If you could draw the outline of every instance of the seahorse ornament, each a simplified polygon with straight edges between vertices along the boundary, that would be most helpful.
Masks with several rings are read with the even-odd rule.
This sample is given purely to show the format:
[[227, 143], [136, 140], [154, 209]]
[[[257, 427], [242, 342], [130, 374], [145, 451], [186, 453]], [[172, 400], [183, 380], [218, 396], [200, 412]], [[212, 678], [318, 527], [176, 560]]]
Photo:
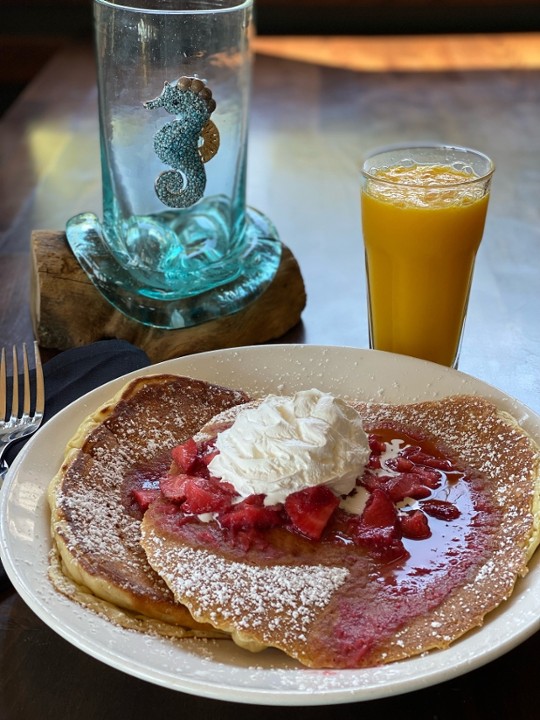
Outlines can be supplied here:
[[177, 118], [162, 127], [154, 136], [154, 150], [161, 161], [175, 169], [163, 171], [155, 181], [155, 190], [158, 197], [167, 207], [178, 208], [188, 208], [203, 197], [206, 184], [206, 174], [204, 166], [218, 151], [220, 141], [218, 129], [210, 118], [217, 105], [211, 91], [201, 79], [183, 76], [175, 83], [165, 82], [161, 95], [153, 100], [143, 103], [146, 109], [164, 108]]

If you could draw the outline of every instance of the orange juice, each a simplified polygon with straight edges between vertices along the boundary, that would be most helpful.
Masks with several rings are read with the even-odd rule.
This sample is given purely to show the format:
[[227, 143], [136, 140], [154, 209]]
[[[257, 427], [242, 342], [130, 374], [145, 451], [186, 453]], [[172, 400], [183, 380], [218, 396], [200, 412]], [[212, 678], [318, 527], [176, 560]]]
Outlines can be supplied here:
[[489, 196], [486, 186], [475, 182], [470, 173], [450, 166], [434, 165], [411, 165], [385, 168], [370, 174], [362, 189], [362, 218], [370, 309], [370, 326], [371, 346], [378, 349], [410, 355], [450, 366], [456, 364], [462, 330], [466, 313], [476, 254], [482, 238]]

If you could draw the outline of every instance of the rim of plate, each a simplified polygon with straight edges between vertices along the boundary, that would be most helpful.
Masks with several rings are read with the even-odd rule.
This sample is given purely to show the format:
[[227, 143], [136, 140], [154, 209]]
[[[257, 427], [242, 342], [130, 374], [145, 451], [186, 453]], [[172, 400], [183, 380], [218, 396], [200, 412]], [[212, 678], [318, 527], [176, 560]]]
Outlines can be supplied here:
[[[287, 392], [296, 387], [333, 385], [336, 395], [342, 388], [346, 397], [354, 387], [370, 387], [379, 403], [403, 396], [412, 401], [463, 393], [481, 394], [515, 416], [536, 441], [540, 443], [540, 417], [520, 401], [465, 373], [413, 358], [377, 351], [340, 346], [275, 344], [218, 350], [164, 361], [112, 380], [73, 402], [48, 421], [22, 450], [8, 473], [0, 499], [0, 553], [9, 576], [24, 601], [51, 629], [86, 653], [112, 667], [152, 683], [202, 697], [242, 703], [289, 706], [327, 705], [374, 699], [411, 692], [448, 680], [492, 661], [525, 640], [540, 626], [540, 558], [531, 560], [529, 575], [518, 582], [520, 587], [505, 604], [491, 614], [483, 627], [468, 634], [448, 648], [389, 665], [361, 670], [313, 670], [301, 666], [275, 650], [265, 651], [265, 657], [251, 655], [229, 644], [220, 652], [218, 640], [206, 644], [204, 651], [186, 652], [186, 641], [172, 652], [170, 641], [124, 630], [58, 594], [47, 582], [46, 570], [49, 545], [46, 491], [51, 467], [56, 467], [63, 447], [82, 419], [110, 397], [131, 378], [157, 372], [186, 374], [262, 394], [269, 391]], [[161, 659], [168, 651], [177, 663], [176, 671], [149, 666], [148, 659]], [[32, 455], [49, 441], [49, 435], [60, 437], [51, 455], [36, 462]], [[18, 517], [15, 507], [22, 492], [27, 504], [26, 515]], [[25, 526], [22, 520], [37, 527], [37, 536], [24, 540]], [[24, 555], [29, 546], [36, 552], [36, 560], [30, 564]], [[360, 373], [360, 385], [355, 378], [353, 369]], [[335, 373], [339, 365], [348, 372]], [[244, 384], [234, 384], [236, 378]]]

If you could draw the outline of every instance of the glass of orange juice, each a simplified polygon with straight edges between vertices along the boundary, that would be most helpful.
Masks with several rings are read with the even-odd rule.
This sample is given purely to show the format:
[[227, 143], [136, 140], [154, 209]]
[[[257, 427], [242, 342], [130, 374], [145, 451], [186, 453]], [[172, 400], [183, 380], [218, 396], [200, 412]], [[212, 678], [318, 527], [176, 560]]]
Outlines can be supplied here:
[[489, 157], [473, 149], [435, 145], [393, 147], [374, 152], [365, 159], [362, 170], [361, 205], [367, 276], [370, 344], [371, 348], [409, 355], [452, 367], [457, 366], [475, 259], [483, 234], [494, 164]]

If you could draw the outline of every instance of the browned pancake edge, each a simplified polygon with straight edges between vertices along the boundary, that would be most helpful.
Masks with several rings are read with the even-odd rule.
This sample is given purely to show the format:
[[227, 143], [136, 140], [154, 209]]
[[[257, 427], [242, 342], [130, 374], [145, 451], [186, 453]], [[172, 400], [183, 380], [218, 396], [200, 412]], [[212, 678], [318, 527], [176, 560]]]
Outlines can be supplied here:
[[184, 633], [216, 635], [215, 628], [195, 621], [185, 606], [177, 603], [167, 585], [149, 565], [140, 544], [140, 519], [126, 510], [125, 480], [134, 470], [149, 464], [156, 468], [167, 469], [170, 463], [170, 449], [190, 437], [216, 414], [248, 400], [242, 392], [186, 377], [166, 374], [158, 374], [135, 378], [85, 420], [67, 446], [63, 464], [47, 490], [51, 513], [51, 529], [54, 545], [51, 557], [50, 577], [59, 590], [103, 613], [121, 624], [144, 628], [145, 618], [159, 633], [175, 635]]

